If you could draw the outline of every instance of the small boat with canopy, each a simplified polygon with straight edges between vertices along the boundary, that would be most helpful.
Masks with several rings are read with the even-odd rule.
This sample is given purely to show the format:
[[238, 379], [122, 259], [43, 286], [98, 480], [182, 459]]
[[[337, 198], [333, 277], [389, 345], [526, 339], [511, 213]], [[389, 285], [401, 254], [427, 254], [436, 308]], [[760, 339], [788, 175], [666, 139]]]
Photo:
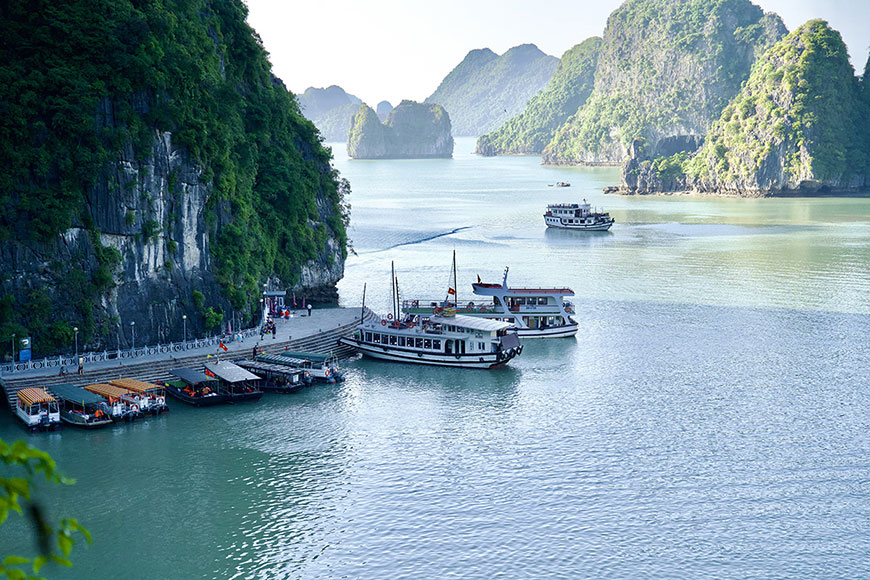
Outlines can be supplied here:
[[116, 422], [125, 421], [132, 421], [142, 416], [141, 406], [142, 402], [139, 394], [117, 386], [101, 383], [97, 383], [84, 386], [85, 390], [105, 398], [108, 402], [111, 419]]
[[258, 401], [264, 393], [260, 388], [262, 381], [260, 377], [229, 361], [219, 361], [205, 364], [206, 374], [217, 378], [222, 392], [226, 394], [229, 403], [233, 403]]
[[32, 431], [53, 431], [62, 427], [58, 402], [53, 396], [43, 389], [37, 388], [24, 388], [17, 392], [16, 414], [23, 423]]
[[71, 384], [59, 384], [50, 386], [52, 394], [60, 401], [60, 414], [61, 420], [74, 426], [86, 429], [91, 429], [103, 427], [113, 423], [109, 406], [107, 400], [103, 397]]
[[296, 391], [312, 383], [311, 374], [307, 371], [290, 366], [259, 361], [240, 360], [235, 362], [239, 366], [257, 375], [263, 379], [261, 388], [264, 392], [275, 393], [288, 393]]
[[179, 380], [171, 381], [164, 381], [160, 383], [165, 387], [168, 394], [185, 403], [197, 407], [210, 406], [229, 402], [227, 396], [219, 391], [218, 380], [203, 373], [189, 368], [177, 368], [170, 371]]
[[143, 412], [155, 415], [170, 411], [166, 401], [165, 389], [163, 386], [130, 378], [121, 378], [109, 381], [109, 384], [118, 387], [123, 388], [140, 395], [141, 401], [141, 408]]

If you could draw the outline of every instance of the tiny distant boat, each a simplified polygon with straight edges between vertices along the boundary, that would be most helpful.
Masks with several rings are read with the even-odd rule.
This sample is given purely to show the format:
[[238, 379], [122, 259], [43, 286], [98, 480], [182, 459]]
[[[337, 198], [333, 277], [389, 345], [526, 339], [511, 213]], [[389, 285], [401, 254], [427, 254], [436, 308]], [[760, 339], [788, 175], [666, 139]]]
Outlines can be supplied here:
[[225, 403], [229, 401], [226, 395], [218, 392], [218, 380], [199, 371], [187, 368], [180, 368], [169, 371], [180, 380], [174, 381], [163, 381], [163, 385], [169, 395], [187, 404], [197, 407], [205, 407]]
[[523, 348], [511, 324], [502, 321], [476, 318], [457, 314], [456, 308], [447, 308], [429, 317], [406, 315], [400, 319], [397, 297], [398, 291], [395, 276], [393, 277], [394, 312], [378, 319], [362, 320], [353, 336], [339, 339], [340, 344], [351, 347], [366, 356], [384, 360], [420, 364], [467, 368], [492, 369], [502, 367], [521, 353]]
[[143, 413], [155, 415], [169, 411], [169, 407], [166, 403], [165, 388], [160, 385], [145, 382], [129, 378], [123, 378], [108, 381], [110, 385], [126, 389], [134, 393], [138, 393], [140, 397], [140, 405]]
[[38, 388], [24, 388], [17, 392], [16, 416], [32, 431], [53, 431], [62, 427], [58, 401], [45, 390]]
[[547, 210], [543, 217], [548, 228], [549, 227], [572, 230], [591, 231], [608, 231], [615, 221], [607, 212], [592, 212], [590, 204], [584, 199], [582, 204], [551, 204], [547, 206]]
[[564, 298], [575, 294], [570, 288], [542, 288], [510, 287], [507, 280], [509, 268], [505, 268], [503, 282], [499, 284], [478, 282], [471, 285], [476, 296], [485, 297], [485, 301], [469, 301], [465, 303], [458, 303], [455, 291], [448, 293], [448, 299], [441, 302], [429, 299], [405, 300], [402, 307], [403, 313], [428, 317], [446, 307], [455, 308], [457, 312], [470, 317], [502, 320], [513, 323], [520, 339], [535, 338], [558, 338], [574, 336], [578, 331], [578, 322], [571, 317], [575, 313], [574, 306]]
[[571, 185], [570, 183], [562, 181], [555, 183], [556, 187], [570, 187]]
[[287, 393], [294, 392], [312, 383], [311, 373], [301, 369], [289, 366], [259, 361], [240, 360], [234, 362], [239, 366], [261, 377], [263, 382], [260, 388], [265, 392], [274, 393]]
[[113, 423], [107, 400], [103, 397], [88, 391], [80, 387], [69, 384], [58, 384], [50, 386], [52, 394], [59, 400], [61, 405], [60, 414], [61, 420], [79, 428], [90, 429], [103, 427]]
[[229, 361], [220, 361], [205, 364], [206, 375], [213, 376], [218, 379], [221, 391], [230, 403], [253, 402], [258, 401], [264, 393], [260, 388], [262, 379], [254, 374]]
[[123, 388], [108, 384], [100, 383], [83, 386], [85, 390], [103, 397], [108, 401], [109, 413], [112, 420], [116, 422], [125, 421], [133, 421], [142, 416], [142, 397], [135, 393]]

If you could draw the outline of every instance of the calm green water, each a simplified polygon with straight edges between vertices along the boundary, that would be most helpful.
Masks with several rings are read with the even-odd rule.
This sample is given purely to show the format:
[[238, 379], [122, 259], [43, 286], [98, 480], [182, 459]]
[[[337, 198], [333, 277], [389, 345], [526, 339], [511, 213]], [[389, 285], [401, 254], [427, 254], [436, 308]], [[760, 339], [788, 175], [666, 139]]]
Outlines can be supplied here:
[[[576, 339], [531, 342], [509, 368], [491, 372], [422, 368], [363, 360], [346, 364], [350, 380], [338, 387], [319, 386], [292, 396], [268, 396], [257, 405], [199, 410], [174, 405], [171, 415], [101, 432], [25, 436], [7, 413], [0, 415], [0, 437], [24, 437], [50, 451], [78, 484], [43, 498], [53, 512], [77, 515], [94, 533], [95, 545], [74, 553], [75, 569], [51, 572], [58, 578], [794, 578], [866, 578], [870, 569], [870, 361], [867, 356], [870, 331], [870, 199], [784, 199], [762, 200], [603, 196], [599, 188], [618, 179], [617, 169], [545, 169], [533, 158], [476, 158], [471, 140], [460, 139], [453, 161], [348, 161], [338, 145], [336, 165], [352, 182], [355, 255], [339, 288], [344, 305], [358, 304], [366, 281], [368, 305], [385, 310], [389, 301], [389, 267], [394, 259], [403, 295], [443, 293], [454, 248], [459, 262], [459, 301], [469, 299], [472, 279], [498, 280], [507, 265], [513, 284], [566, 284], [576, 291], [582, 330]], [[610, 211], [618, 223], [606, 234], [546, 231], [541, 215], [547, 202], [584, 198]], [[13, 520], [0, 531], [2, 548], [23, 551], [29, 547], [28, 529]], [[560, 179], [573, 183], [569, 190], [546, 187]]]

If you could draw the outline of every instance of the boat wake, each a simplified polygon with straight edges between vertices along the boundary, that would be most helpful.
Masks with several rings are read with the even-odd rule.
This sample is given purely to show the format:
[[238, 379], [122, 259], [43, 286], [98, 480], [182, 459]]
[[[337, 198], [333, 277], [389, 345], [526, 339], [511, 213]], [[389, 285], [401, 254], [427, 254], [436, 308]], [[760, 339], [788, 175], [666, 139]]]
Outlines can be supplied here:
[[399, 242], [383, 248], [374, 249], [369, 251], [357, 252], [360, 254], [368, 254], [382, 252], [394, 249], [399, 247], [418, 244], [454, 234], [464, 230], [471, 229], [472, 226], [464, 226], [445, 232], [436, 233], [422, 238]]

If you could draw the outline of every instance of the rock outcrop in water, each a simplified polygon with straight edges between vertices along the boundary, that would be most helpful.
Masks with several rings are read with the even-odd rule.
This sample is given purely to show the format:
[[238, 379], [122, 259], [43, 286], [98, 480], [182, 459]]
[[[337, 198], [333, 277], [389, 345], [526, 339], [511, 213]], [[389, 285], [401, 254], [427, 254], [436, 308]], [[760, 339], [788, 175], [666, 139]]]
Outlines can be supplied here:
[[488, 49], [473, 50], [447, 75], [433, 94], [424, 103], [439, 103], [449, 112], [455, 136], [479, 136], [494, 130], [512, 117], [522, 112], [529, 100], [546, 86], [558, 65], [559, 60], [540, 51], [535, 45], [527, 44], [512, 48], [500, 56]]
[[263, 285], [333, 298], [346, 253], [346, 213], [341, 199], [346, 186], [332, 169], [313, 125], [301, 116], [294, 97], [271, 73], [265, 51], [247, 24], [244, 3], [166, 0], [155, 11], [124, 0], [105, 4], [105, 10], [39, 11], [14, 3], [4, 10], [0, 48], [0, 98], [5, 112], [0, 119], [0, 275], [0, 343], [8, 350], [10, 333], [32, 337], [36, 356], [73, 348], [73, 327], [77, 327], [80, 350], [130, 346], [134, 322], [136, 344], [181, 339], [184, 314], [189, 336], [221, 330], [229, 320], [248, 325], [258, 317]]
[[308, 87], [298, 98], [299, 103], [302, 113], [315, 124], [326, 142], [344, 142], [347, 138], [352, 119], [362, 101], [358, 98], [346, 92], [340, 87], [333, 85], [326, 88], [320, 88]]
[[625, 188], [632, 193], [689, 190], [700, 192], [753, 196], [792, 192], [805, 193], [844, 192], [862, 190], [870, 184], [870, 108], [861, 81], [856, 77], [840, 35], [820, 19], [803, 25], [779, 42], [759, 59], [745, 85], [713, 125], [702, 148], [693, 155], [693, 146], [646, 155], [642, 147], [634, 148], [624, 171]]
[[655, 150], [659, 140], [681, 136], [703, 136], [747, 77], [756, 58], [787, 32], [778, 16], [766, 13], [746, 0], [628, 0], [609, 17], [598, 59], [592, 94], [580, 111], [563, 126], [543, 152], [543, 162], [550, 164], [618, 164], [624, 161], [629, 145], [636, 139], [642, 139], [650, 150]]
[[368, 105], [362, 104], [354, 118], [348, 141], [347, 150], [350, 158], [363, 159], [438, 158], [447, 158], [452, 157], [454, 143], [451, 134], [451, 124], [449, 116], [443, 107], [437, 104], [423, 104], [405, 100], [390, 112], [385, 122], [381, 123], [376, 113]]
[[531, 98], [522, 114], [510, 119], [496, 131], [482, 136], [477, 141], [476, 153], [489, 156], [503, 154], [535, 155], [540, 154], [566, 120], [584, 104], [592, 91], [597, 60], [602, 38], [593, 37], [573, 47], [562, 55], [559, 65], [545, 90]]

